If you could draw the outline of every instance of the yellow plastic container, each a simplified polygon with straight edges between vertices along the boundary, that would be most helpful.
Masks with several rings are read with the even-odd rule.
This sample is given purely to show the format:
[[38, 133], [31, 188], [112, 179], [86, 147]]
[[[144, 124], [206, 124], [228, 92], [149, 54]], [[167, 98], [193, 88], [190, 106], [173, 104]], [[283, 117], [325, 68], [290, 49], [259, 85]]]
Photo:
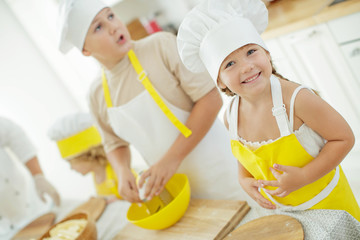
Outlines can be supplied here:
[[[140, 227], [148, 229], [158, 230], [168, 228], [174, 224], [183, 216], [187, 209], [190, 201], [190, 187], [187, 176], [184, 174], [174, 174], [172, 178], [168, 182], [165, 187], [174, 199], [172, 201], [157, 212], [150, 215], [147, 207], [142, 203], [140, 207], [137, 203], [133, 203], [130, 207], [127, 213], [127, 220], [132, 223]], [[154, 198], [149, 202], [154, 201], [159, 201], [159, 198]]]

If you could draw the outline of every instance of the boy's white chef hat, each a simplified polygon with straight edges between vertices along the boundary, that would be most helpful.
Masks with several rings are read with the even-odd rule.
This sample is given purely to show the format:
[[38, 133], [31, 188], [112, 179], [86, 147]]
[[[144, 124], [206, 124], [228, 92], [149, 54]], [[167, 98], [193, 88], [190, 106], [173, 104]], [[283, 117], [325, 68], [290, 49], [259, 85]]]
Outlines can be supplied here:
[[89, 113], [73, 113], [75, 114], [70, 114], [58, 119], [50, 128], [48, 131], [48, 137], [56, 142], [58, 146], [60, 153], [63, 158], [70, 158], [78, 155], [86, 151], [92, 147], [100, 145], [102, 141], [100, 134], [97, 129], [94, 125], [94, 121], [92, 117]]
[[178, 49], [181, 58], [185, 66], [192, 72], [201, 72], [207, 70], [216, 83], [220, 66], [224, 59], [235, 50], [245, 45], [252, 43], [260, 45], [267, 50], [264, 42], [260, 36], [267, 26], [268, 22], [268, 12], [263, 2], [259, 0], [204, 0], [188, 13], [185, 17], [179, 28], [177, 39]]
[[81, 51], [82, 51], [85, 40], [86, 35], [91, 24], [91, 23], [95, 17], [100, 11], [108, 6], [100, 0], [63, 0], [60, 4], [59, 12], [58, 27], [58, 45], [60, 52], [67, 53], [73, 46], [77, 47]]

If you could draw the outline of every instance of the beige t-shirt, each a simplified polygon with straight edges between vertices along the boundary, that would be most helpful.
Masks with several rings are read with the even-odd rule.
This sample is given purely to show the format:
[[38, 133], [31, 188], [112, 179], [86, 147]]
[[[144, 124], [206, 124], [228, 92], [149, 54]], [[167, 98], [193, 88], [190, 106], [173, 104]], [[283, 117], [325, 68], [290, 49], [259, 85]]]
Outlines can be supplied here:
[[[203, 73], [195, 74], [188, 71], [182, 63], [178, 54], [176, 43], [176, 38], [173, 34], [166, 32], [160, 32], [143, 39], [133, 42], [133, 49], [154, 87], [166, 100], [177, 107], [189, 112], [192, 110], [194, 103], [211, 91], [216, 85], [208, 73]], [[140, 94], [141, 92], [146, 91], [142, 84], [137, 79], [137, 75], [126, 55], [115, 67], [108, 71], [105, 71], [108, 82], [111, 99], [114, 107], [123, 105]], [[94, 115], [103, 139], [104, 147], [106, 152], [111, 151], [120, 146], [127, 146], [129, 143], [120, 138], [115, 134], [110, 125], [108, 116], [106, 103], [104, 97], [101, 78], [99, 78], [91, 85], [89, 100], [90, 109]]]

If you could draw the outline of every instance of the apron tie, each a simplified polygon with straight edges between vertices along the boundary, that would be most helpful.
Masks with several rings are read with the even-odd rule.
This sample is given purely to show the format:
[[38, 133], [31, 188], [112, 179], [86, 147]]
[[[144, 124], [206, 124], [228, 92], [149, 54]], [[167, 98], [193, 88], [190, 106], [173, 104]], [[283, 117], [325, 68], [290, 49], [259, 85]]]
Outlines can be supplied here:
[[320, 192], [314, 197], [307, 201], [299, 205], [295, 206], [290, 206], [284, 205], [276, 201], [270, 194], [266, 192], [263, 188], [259, 188], [259, 193], [261, 189], [262, 189], [269, 199], [278, 206], [279, 206], [281, 210], [286, 211], [301, 211], [309, 209], [327, 197], [337, 185], [340, 178], [340, 174], [339, 165], [338, 167], [337, 165], [335, 174], [330, 183]]

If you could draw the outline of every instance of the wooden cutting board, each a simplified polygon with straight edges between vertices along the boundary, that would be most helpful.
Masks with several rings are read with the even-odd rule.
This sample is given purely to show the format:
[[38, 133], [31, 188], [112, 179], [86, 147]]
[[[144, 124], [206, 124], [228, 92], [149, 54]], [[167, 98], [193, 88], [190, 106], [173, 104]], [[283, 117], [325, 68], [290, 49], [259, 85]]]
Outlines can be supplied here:
[[234, 229], [251, 208], [244, 201], [222, 200], [191, 199], [189, 206], [185, 214], [175, 225], [163, 230], [152, 230], [144, 229], [130, 223], [129, 223], [116, 235], [114, 239], [126, 239], [141, 240], [145, 239], [150, 240], [170, 240], [185, 239], [190, 240], [194, 239], [198, 240], [221, 239]]
[[295, 240], [304, 240], [304, 232], [301, 223], [294, 218], [286, 215], [270, 215], [253, 220], [239, 227], [228, 235], [224, 240], [236, 240], [240, 239], [263, 240], [263, 239], [270, 240], [286, 240], [290, 239]]
[[[11, 240], [28, 240], [33, 238], [36, 239], [42, 236], [54, 223], [56, 215], [53, 213], [50, 213], [43, 215], [33, 221], [17, 233]], [[88, 214], [89, 218], [92, 218], [95, 222], [99, 218], [105, 209], [106, 205], [106, 200], [101, 197], [92, 197], [86, 202], [80, 205], [73, 210], [68, 214], [67, 214], [65, 218], [70, 216], [74, 214], [82, 212]]]
[[13, 240], [23, 240], [36, 239], [42, 236], [54, 222], [56, 215], [53, 213], [48, 213], [39, 217], [33, 221], [17, 233], [12, 239]]
[[85, 213], [91, 218], [95, 221], [98, 220], [105, 209], [106, 207], [106, 202], [105, 198], [101, 197], [91, 197], [88, 201], [80, 205], [70, 212], [65, 218], [66, 218], [77, 213], [83, 212], [84, 213]]

